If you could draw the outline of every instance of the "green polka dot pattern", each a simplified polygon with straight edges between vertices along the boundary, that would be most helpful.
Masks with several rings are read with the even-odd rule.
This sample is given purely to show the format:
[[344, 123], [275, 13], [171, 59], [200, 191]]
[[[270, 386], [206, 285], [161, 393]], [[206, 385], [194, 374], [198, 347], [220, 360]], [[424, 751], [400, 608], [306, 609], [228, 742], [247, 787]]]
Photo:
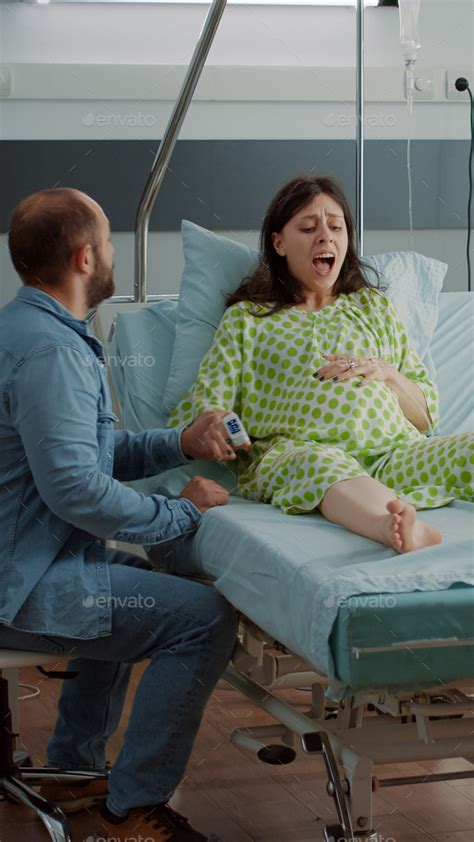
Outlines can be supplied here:
[[170, 416], [170, 426], [189, 424], [206, 409], [233, 409], [242, 419], [253, 442], [250, 454], [238, 453], [238, 492], [242, 497], [269, 502], [290, 514], [315, 510], [330, 486], [339, 481], [364, 474], [375, 477], [420, 509], [444, 505], [452, 499], [472, 500], [473, 440], [470, 434], [428, 438], [414, 427], [403, 414], [397, 396], [383, 381], [373, 381], [363, 385], [360, 376], [341, 382], [321, 381], [313, 374], [326, 363], [323, 355], [351, 353], [355, 356], [379, 356], [419, 386], [425, 397], [434, 428], [438, 422], [438, 392], [409, 342], [405, 331], [387, 297], [375, 291], [363, 290], [339, 296], [335, 303], [313, 312], [292, 307], [266, 318], [256, 316], [266, 308], [242, 301], [226, 310], [210, 349], [202, 361], [196, 382]]

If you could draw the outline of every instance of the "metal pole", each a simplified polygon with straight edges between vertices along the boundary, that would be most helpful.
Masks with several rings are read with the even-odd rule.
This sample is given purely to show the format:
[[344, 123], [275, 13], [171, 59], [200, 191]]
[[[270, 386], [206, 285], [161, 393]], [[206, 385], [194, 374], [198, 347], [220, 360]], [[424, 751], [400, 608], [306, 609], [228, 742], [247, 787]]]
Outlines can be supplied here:
[[356, 59], [356, 219], [359, 254], [363, 255], [364, 243], [364, 0], [357, 0], [356, 21], [357, 38]]
[[212, 43], [226, 5], [227, 0], [213, 0], [198, 41], [179, 95], [157, 153], [137, 212], [135, 228], [135, 264], [134, 297], [135, 302], [143, 303], [147, 301], [147, 241], [149, 221], [159, 188], [162, 182], [176, 143], [180, 129], [185, 117]]

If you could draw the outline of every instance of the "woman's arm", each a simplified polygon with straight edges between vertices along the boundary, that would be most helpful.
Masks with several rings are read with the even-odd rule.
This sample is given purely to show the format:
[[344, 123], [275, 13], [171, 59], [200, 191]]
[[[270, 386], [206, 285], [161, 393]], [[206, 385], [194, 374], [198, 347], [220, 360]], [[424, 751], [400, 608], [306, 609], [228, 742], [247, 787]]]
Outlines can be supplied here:
[[226, 311], [217, 329], [211, 347], [202, 360], [195, 382], [172, 412], [168, 421], [168, 426], [189, 425], [202, 413], [211, 410], [235, 410], [239, 415], [242, 367], [242, 339], [243, 315], [241, 305], [236, 303]]
[[415, 381], [411, 380], [399, 371], [391, 366], [389, 366], [390, 370], [387, 374], [386, 383], [397, 395], [400, 406], [404, 414], [411, 423], [421, 432], [425, 433], [430, 431], [432, 427], [432, 422], [425, 394]]
[[421, 432], [425, 433], [432, 432], [439, 422], [439, 394], [436, 384], [429, 378], [428, 371], [411, 344], [404, 325], [400, 320], [392, 304], [388, 302], [386, 313], [386, 326], [394, 347], [393, 364], [387, 373], [387, 384], [397, 395], [402, 410], [409, 421]]

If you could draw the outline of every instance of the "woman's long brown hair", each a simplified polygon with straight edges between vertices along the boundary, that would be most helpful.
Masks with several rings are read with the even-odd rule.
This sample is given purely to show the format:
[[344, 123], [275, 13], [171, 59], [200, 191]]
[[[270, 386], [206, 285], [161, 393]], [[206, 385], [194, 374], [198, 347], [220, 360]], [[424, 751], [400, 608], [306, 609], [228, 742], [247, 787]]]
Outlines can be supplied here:
[[272, 201], [265, 216], [260, 237], [261, 261], [252, 275], [244, 280], [239, 288], [227, 298], [227, 306], [242, 301], [250, 301], [258, 305], [270, 305], [265, 312], [255, 312], [254, 315], [269, 316], [287, 307], [304, 303], [305, 299], [304, 291], [301, 285], [289, 272], [285, 257], [278, 255], [273, 246], [272, 233], [280, 233], [290, 219], [316, 196], [323, 193], [332, 197], [343, 210], [348, 236], [348, 250], [338, 278], [334, 286], [334, 294], [347, 294], [362, 288], [374, 289], [364, 276], [364, 268], [373, 270], [377, 278], [377, 288], [380, 288], [380, 279], [377, 272], [362, 261], [358, 256], [355, 241], [355, 226], [348, 202], [342, 189], [332, 177], [301, 176], [291, 180], [282, 187]]

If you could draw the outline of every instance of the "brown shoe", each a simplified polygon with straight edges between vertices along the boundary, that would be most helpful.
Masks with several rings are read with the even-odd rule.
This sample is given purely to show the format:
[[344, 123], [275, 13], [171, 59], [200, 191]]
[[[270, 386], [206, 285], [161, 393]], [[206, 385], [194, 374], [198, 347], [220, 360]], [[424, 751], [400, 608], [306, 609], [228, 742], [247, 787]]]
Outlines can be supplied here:
[[108, 783], [107, 779], [99, 780], [83, 783], [71, 782], [70, 784], [61, 782], [42, 785], [39, 790], [39, 794], [45, 798], [53, 802], [66, 813], [74, 813], [84, 809], [98, 804], [106, 799], [108, 795]]
[[219, 842], [218, 837], [204, 835], [193, 829], [186, 818], [175, 811], [166, 804], [161, 804], [154, 807], [141, 807], [131, 809], [127, 817], [122, 819], [109, 811], [105, 804], [100, 808], [95, 829], [95, 834], [86, 838], [85, 842], [92, 842], [99, 839], [103, 842], [111, 837], [116, 842], [125, 842], [132, 839], [143, 839], [147, 842]]

